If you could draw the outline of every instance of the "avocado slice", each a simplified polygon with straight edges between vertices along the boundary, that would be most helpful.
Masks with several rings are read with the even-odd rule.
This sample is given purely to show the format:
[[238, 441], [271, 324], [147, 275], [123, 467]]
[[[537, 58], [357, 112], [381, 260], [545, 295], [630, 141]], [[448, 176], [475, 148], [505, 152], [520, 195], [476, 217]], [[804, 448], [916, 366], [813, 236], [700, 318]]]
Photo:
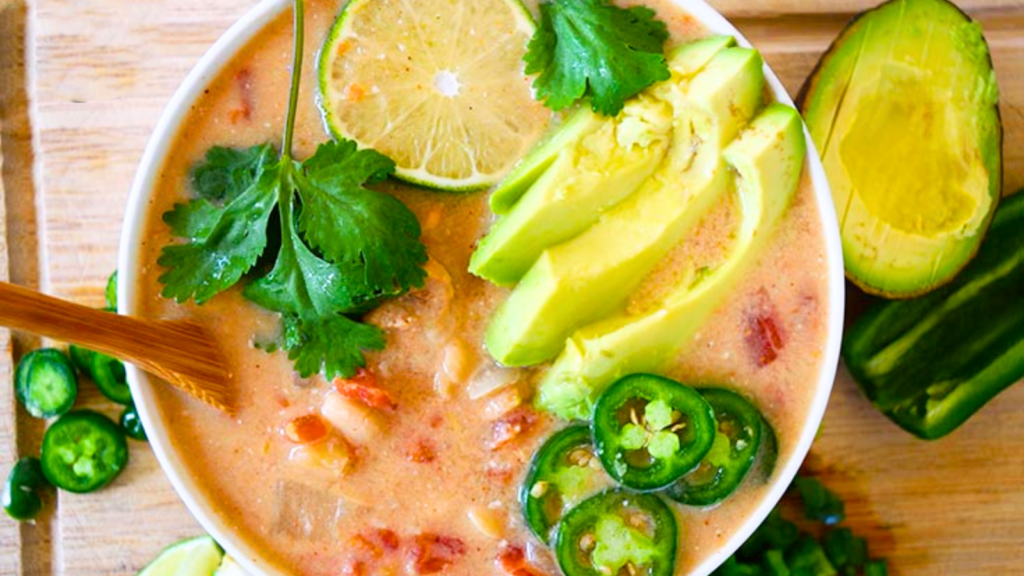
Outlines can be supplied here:
[[570, 113], [560, 125], [551, 132], [526, 155], [501, 182], [489, 199], [490, 209], [497, 215], [507, 214], [518, 201], [561, 155], [562, 151], [575, 145], [580, 140], [601, 127], [603, 119], [591, 110], [589, 106], [583, 106]]
[[678, 352], [728, 293], [733, 284], [740, 279], [756, 261], [764, 241], [789, 205], [800, 183], [806, 148], [802, 123], [795, 109], [779, 104], [771, 104], [724, 150], [723, 157], [730, 168], [742, 215], [734, 241], [723, 264], [706, 275], [697, 283], [679, 285], [662, 300], [645, 312], [634, 315], [622, 313], [581, 328], [567, 342], [565, 348], [538, 386], [537, 406], [566, 419], [587, 418], [598, 395], [612, 382], [626, 374], [659, 370]]
[[702, 71], [688, 81], [666, 82], [653, 88], [650, 94], [672, 104], [673, 126], [671, 151], [655, 173], [634, 193], [579, 236], [545, 251], [493, 317], [484, 339], [489, 351], [500, 363], [515, 366], [535, 364], [555, 358], [574, 329], [622, 310], [627, 299], [661, 258], [691, 230], [726, 190], [729, 179], [720, 151], [754, 115], [763, 102], [763, 61], [756, 51], [743, 48], [727, 48], [717, 53]]
[[557, 158], [504, 217], [500, 219], [480, 242], [470, 261], [469, 272], [500, 285], [512, 284], [519, 280], [547, 247], [573, 237], [592, 224], [602, 213], [628, 196], [655, 170], [667, 151], [671, 133], [671, 107], [655, 98], [642, 94], [628, 102], [622, 111], [612, 119], [598, 123], [597, 129], [583, 134], [574, 141], [557, 136], [551, 140], [563, 142], [563, 147]]
[[[544, 249], [574, 237], [595, 222], [601, 214], [627, 197], [655, 170], [667, 151], [670, 138], [672, 111], [668, 103], [645, 93], [629, 102], [621, 113], [611, 119], [604, 119], [585, 107], [578, 109], [543, 143], [534, 149], [501, 184], [490, 198], [492, 211], [502, 216], [481, 241], [470, 261], [469, 272], [501, 285], [512, 284], [520, 280]], [[677, 47], [668, 58], [673, 82], [683, 81], [698, 73], [719, 51], [736, 43], [731, 36], [714, 36]]]
[[839, 218], [847, 276], [868, 293], [903, 299], [925, 293], [951, 280], [974, 257], [1001, 196], [1001, 125], [998, 113], [998, 88], [988, 49], [979, 25], [946, 0], [893, 0], [865, 13], [849, 25], [826, 53], [804, 89], [802, 109], [830, 182]]

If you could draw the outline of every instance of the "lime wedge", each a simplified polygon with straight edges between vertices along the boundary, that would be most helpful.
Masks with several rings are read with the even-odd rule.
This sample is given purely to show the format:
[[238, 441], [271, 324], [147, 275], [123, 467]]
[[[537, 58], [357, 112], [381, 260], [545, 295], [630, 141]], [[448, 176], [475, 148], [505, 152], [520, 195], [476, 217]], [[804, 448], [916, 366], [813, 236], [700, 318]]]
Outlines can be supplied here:
[[222, 562], [223, 552], [213, 539], [207, 536], [203, 536], [181, 541], [172, 545], [165, 549], [148, 565], [136, 576], [212, 576]]
[[220, 565], [214, 574], [214, 576], [249, 576], [236, 561], [229, 555], [225, 555]]
[[492, 186], [531, 148], [544, 132], [550, 113], [533, 98], [529, 79], [524, 73], [522, 58], [535, 26], [527, 10], [516, 0], [351, 0], [335, 24], [321, 52], [319, 64], [320, 104], [327, 125], [335, 138], [347, 138], [388, 155], [397, 163], [397, 177], [422, 186], [453, 191], [475, 190]]

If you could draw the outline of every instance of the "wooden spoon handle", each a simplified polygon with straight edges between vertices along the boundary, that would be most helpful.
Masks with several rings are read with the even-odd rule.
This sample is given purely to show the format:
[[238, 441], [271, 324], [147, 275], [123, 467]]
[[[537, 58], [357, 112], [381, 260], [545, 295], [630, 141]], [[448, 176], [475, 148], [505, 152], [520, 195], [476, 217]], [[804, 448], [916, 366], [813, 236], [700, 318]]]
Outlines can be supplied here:
[[201, 327], [187, 322], [143, 320], [94, 309], [55, 298], [15, 285], [0, 282], [0, 325], [72, 343], [129, 362], [174, 384], [205, 401], [230, 413], [232, 408], [229, 384], [230, 376], [225, 370], [225, 362], [216, 345]]
[[99, 310], [62, 300], [12, 284], [0, 283], [0, 325], [75, 344], [134, 363], [142, 358], [155, 340], [167, 340], [175, 336], [159, 323], [144, 321]]

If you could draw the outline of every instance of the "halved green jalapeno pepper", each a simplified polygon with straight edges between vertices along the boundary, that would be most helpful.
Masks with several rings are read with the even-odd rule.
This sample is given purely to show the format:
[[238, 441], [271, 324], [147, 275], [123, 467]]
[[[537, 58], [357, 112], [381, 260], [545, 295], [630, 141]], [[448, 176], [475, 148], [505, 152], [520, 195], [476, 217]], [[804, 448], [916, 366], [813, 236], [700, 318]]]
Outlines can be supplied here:
[[549, 542], [552, 529], [567, 511], [589, 496], [610, 485], [611, 481], [602, 470], [593, 447], [590, 428], [585, 425], [575, 425], [562, 430], [549, 438], [535, 454], [526, 479], [520, 491], [520, 497], [527, 523], [533, 532], [544, 542]]
[[603, 576], [627, 573], [639, 576], [672, 576], [675, 570], [678, 533], [676, 518], [667, 504], [656, 494], [633, 493], [621, 490], [609, 490], [592, 497], [571, 510], [560, 523], [555, 548], [557, 560], [565, 576]]
[[44, 436], [41, 453], [41, 462], [43, 473], [52, 484], [67, 491], [81, 493], [94, 491], [110, 483], [126, 466], [128, 459], [128, 448], [124, 432], [106, 416], [89, 410], [77, 410], [65, 414], [48, 428]]
[[31, 415], [38, 418], [48, 418], [60, 415], [71, 409], [77, 396], [77, 382], [73, 368], [67, 356], [58, 349], [39, 349], [25, 355], [19, 363], [15, 377], [15, 391], [17, 397]]
[[715, 422], [711, 406], [696, 390], [669, 379], [649, 374], [636, 374], [622, 378], [610, 386], [599, 398], [594, 408], [593, 429], [595, 446], [606, 471], [623, 485], [636, 490], [654, 490], [667, 486], [694, 468], [711, 448], [715, 435]]
[[128, 437], [140, 441], [148, 441], [147, 435], [135, 406], [132, 402], [126, 406], [120, 417], [119, 422], [122, 429]]
[[29, 520], [37, 516], [42, 507], [42, 501], [39, 494], [40, 490], [49, 485], [41, 469], [39, 459], [32, 457], [23, 457], [15, 465], [10, 472], [4, 485], [2, 496], [2, 504], [6, 513], [12, 518], [20, 521]]
[[132, 402], [132, 397], [127, 382], [125, 369], [122, 362], [112, 357], [71, 344], [69, 350], [73, 361], [80, 371], [91, 379], [104, 396], [116, 403], [126, 405]]
[[763, 419], [760, 413], [751, 403], [735, 392], [718, 388], [707, 388], [699, 391], [713, 407], [717, 426], [713, 446], [696, 469], [683, 476], [667, 490], [668, 495], [676, 501], [693, 506], [707, 506], [719, 503], [735, 491], [750, 470], [761, 448], [763, 433]]

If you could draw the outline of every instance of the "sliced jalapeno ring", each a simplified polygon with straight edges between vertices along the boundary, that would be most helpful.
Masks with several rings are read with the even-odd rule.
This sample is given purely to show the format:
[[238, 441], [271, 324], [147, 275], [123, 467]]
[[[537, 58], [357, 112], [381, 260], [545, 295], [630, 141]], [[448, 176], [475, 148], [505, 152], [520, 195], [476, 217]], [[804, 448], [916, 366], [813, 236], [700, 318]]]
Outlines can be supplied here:
[[148, 439], [134, 403], [127, 405], [121, 414], [119, 421], [120, 426], [127, 436], [138, 441], [147, 441]]
[[70, 492], [82, 493], [94, 491], [110, 483], [126, 466], [128, 459], [128, 448], [124, 432], [106, 416], [90, 410], [77, 410], [65, 414], [47, 429], [43, 439], [41, 454], [41, 464], [44, 475], [53, 485]]
[[533, 532], [544, 542], [549, 542], [552, 529], [567, 511], [589, 496], [610, 485], [611, 481], [601, 468], [593, 447], [590, 429], [585, 425], [575, 425], [564, 429], [551, 436], [538, 450], [533, 459], [526, 479], [520, 491], [520, 499], [527, 523]]
[[717, 426], [713, 446], [696, 469], [682, 477], [667, 490], [668, 495], [675, 500], [684, 504], [696, 506], [709, 506], [721, 502], [736, 490], [748, 473], [759, 453], [762, 442], [763, 419], [759, 411], [748, 401], [737, 393], [719, 388], [707, 388], [700, 391], [714, 409]]
[[77, 396], [77, 380], [71, 363], [64, 353], [56, 349], [38, 349], [24, 356], [18, 366], [15, 377], [15, 391], [17, 397], [31, 415], [38, 418], [49, 418], [63, 414], [72, 408]]
[[30, 520], [36, 517], [42, 508], [42, 502], [39, 492], [44, 488], [49, 485], [42, 471], [39, 459], [32, 457], [22, 457], [15, 465], [10, 472], [4, 485], [2, 496], [2, 504], [5, 511], [11, 518], [21, 521]]
[[592, 424], [595, 446], [605, 470], [624, 486], [637, 490], [656, 490], [669, 485], [696, 466], [711, 448], [715, 433], [715, 422], [711, 406], [696, 390], [670, 379], [648, 374], [636, 374], [622, 378], [610, 386], [596, 402]]
[[127, 381], [125, 369], [122, 362], [112, 357], [77, 346], [71, 344], [69, 348], [71, 356], [75, 364], [83, 374], [89, 377], [104, 396], [116, 403], [126, 405], [132, 402], [132, 397]]
[[603, 492], [586, 500], [568, 513], [559, 525], [555, 549], [557, 560], [565, 576], [603, 576], [625, 574], [649, 576], [672, 576], [675, 571], [678, 531], [675, 515], [666, 503], [656, 494], [635, 493], [617, 489]]

